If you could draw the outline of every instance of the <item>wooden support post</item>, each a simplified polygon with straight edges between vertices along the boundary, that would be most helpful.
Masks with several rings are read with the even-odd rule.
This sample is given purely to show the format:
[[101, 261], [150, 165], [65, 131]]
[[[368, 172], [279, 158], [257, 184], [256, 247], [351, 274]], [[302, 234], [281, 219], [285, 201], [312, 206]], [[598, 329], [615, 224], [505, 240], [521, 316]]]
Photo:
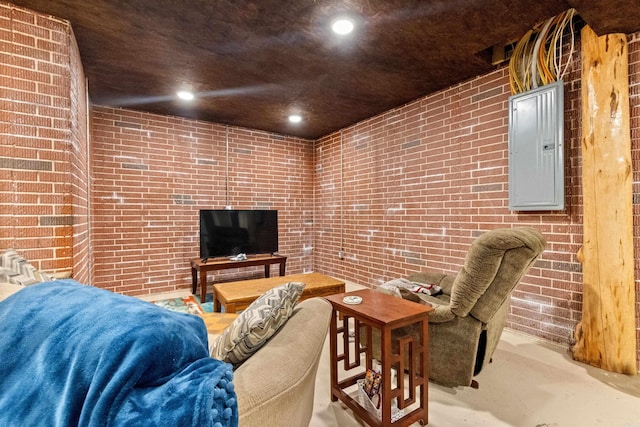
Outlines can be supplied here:
[[628, 88], [628, 55], [626, 34], [610, 34], [599, 37], [587, 26], [582, 29], [582, 170], [584, 239], [578, 257], [583, 267], [583, 294], [582, 319], [576, 329], [576, 342], [572, 349], [574, 359], [609, 371], [630, 374], [637, 374], [636, 353], [632, 190], [632, 174]]

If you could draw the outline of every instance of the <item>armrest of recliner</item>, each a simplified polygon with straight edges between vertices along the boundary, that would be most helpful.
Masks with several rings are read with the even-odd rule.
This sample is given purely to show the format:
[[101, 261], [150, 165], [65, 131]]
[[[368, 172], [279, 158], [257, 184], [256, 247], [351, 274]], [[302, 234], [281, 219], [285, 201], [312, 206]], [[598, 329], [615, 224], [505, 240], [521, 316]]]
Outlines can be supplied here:
[[[448, 295], [441, 295], [442, 299], [436, 297], [423, 294], [416, 294], [404, 289], [399, 289], [400, 293], [403, 299], [411, 300], [411, 301], [431, 306], [433, 309], [429, 314], [429, 322], [434, 323], [441, 323], [449, 321], [455, 318], [455, 314], [450, 310], [448, 303]], [[374, 290], [393, 296], [397, 296], [395, 293], [388, 289], [379, 287]], [[428, 282], [419, 282], [423, 284]]]
[[427, 304], [431, 305], [433, 309], [429, 314], [429, 323], [444, 323], [452, 320], [457, 316], [453, 313], [448, 305], [436, 304], [432, 304], [427, 301]]
[[[429, 323], [443, 323], [452, 320], [457, 316], [452, 312], [448, 302], [449, 300], [448, 295], [431, 296], [423, 294], [413, 294], [413, 296], [417, 297], [420, 303], [426, 305], [430, 306], [434, 309], [429, 312]], [[406, 291], [410, 294], [412, 292]], [[412, 297], [411, 299], [415, 301]]]

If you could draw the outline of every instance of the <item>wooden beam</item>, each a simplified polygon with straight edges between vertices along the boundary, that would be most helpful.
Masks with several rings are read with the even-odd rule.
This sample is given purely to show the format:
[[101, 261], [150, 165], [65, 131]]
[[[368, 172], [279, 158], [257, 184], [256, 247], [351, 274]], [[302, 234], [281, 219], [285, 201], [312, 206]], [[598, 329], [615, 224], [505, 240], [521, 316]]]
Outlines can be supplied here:
[[587, 26], [582, 29], [582, 168], [584, 240], [578, 258], [583, 266], [583, 286], [582, 319], [576, 329], [576, 342], [572, 349], [574, 359], [614, 372], [629, 374], [637, 374], [636, 351], [632, 190], [632, 175], [628, 83], [628, 52], [625, 34], [610, 34], [599, 37]]

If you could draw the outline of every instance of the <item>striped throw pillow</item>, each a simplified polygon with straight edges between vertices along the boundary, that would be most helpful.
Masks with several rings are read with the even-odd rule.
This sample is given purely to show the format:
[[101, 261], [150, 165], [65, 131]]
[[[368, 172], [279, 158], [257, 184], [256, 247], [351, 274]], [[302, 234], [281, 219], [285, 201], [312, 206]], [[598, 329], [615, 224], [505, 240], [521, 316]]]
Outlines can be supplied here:
[[48, 282], [54, 279], [47, 274], [38, 270], [25, 259], [12, 249], [7, 249], [0, 257], [0, 271], [1, 279], [10, 283], [25, 286], [31, 285], [42, 282]]
[[290, 282], [271, 289], [259, 297], [230, 324], [211, 346], [211, 357], [230, 363], [236, 367], [246, 360], [266, 343], [290, 317], [293, 309], [304, 289], [305, 284], [298, 282]]

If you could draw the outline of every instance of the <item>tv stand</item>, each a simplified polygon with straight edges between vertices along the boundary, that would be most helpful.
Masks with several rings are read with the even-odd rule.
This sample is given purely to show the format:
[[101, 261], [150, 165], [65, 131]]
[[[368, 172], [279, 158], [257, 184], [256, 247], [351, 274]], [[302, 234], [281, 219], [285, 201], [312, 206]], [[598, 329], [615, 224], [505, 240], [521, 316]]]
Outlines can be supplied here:
[[262, 265], [264, 266], [265, 277], [270, 277], [270, 266], [273, 264], [279, 264], [279, 276], [285, 276], [286, 261], [287, 257], [285, 256], [270, 254], [264, 254], [262, 255], [249, 255], [246, 260], [236, 261], [225, 258], [206, 258], [202, 259], [198, 258], [191, 260], [192, 280], [192, 293], [196, 294], [198, 283], [198, 274], [200, 275], [199, 279], [200, 285], [200, 301], [205, 303], [207, 283], [207, 272], [213, 271]]

